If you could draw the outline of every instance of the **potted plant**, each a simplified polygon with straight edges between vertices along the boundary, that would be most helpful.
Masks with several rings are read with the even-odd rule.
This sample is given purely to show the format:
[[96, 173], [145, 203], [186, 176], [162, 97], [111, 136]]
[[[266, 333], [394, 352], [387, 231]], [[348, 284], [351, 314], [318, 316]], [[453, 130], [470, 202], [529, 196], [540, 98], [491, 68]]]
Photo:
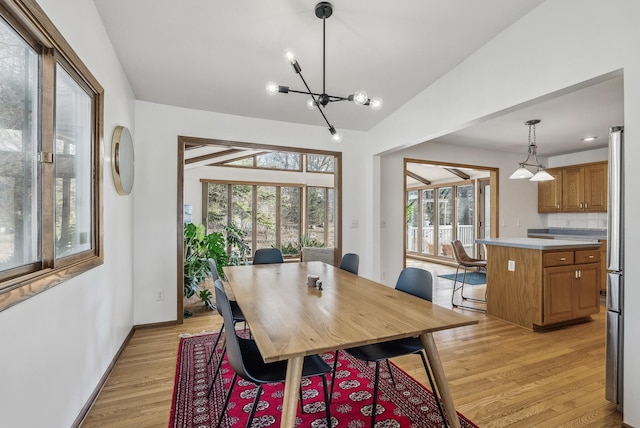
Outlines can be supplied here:
[[[221, 267], [228, 265], [225, 240], [222, 234], [215, 232], [207, 235], [203, 225], [196, 225], [189, 223], [184, 225], [184, 250], [183, 254], [184, 260], [184, 297], [191, 297], [196, 293], [208, 309], [214, 309], [215, 305], [211, 302], [212, 294], [210, 290], [200, 287], [200, 283], [204, 280], [211, 274], [208, 259], [211, 258], [215, 260], [220, 274], [222, 274]], [[185, 311], [185, 316], [190, 316], [189, 311]]]

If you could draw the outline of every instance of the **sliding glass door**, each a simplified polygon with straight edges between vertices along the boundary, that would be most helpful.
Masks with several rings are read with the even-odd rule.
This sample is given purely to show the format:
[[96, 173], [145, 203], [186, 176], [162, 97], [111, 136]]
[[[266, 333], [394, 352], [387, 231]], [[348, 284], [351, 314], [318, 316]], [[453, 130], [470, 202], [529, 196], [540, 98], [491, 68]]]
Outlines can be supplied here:
[[453, 259], [451, 241], [460, 240], [469, 254], [474, 254], [474, 243], [476, 238], [475, 223], [475, 195], [473, 182], [463, 182], [459, 184], [450, 184], [439, 186], [430, 186], [426, 188], [407, 191], [406, 200], [406, 249], [408, 254], [438, 258]]

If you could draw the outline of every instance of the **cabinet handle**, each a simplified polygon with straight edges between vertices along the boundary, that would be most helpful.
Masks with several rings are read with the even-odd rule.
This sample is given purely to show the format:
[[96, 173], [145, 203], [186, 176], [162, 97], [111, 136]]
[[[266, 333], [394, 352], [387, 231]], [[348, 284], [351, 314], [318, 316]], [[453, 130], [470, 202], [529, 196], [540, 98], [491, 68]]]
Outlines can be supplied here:
[[575, 279], [578, 279], [578, 271], [576, 271], [578, 270], [574, 271]]
[[594, 257], [594, 255], [589, 255], [588, 257], [589, 259], [593, 259]]
[[581, 202], [579, 206], [581, 210], [583, 207], [583, 203]]
[[560, 204], [557, 204], [557, 209], [560, 210]]
[[585, 202], [584, 204], [584, 208], [587, 209], [588, 207], [588, 203]]
[[566, 259], [566, 257], [563, 257], [559, 258], [559, 261], [565, 261]]

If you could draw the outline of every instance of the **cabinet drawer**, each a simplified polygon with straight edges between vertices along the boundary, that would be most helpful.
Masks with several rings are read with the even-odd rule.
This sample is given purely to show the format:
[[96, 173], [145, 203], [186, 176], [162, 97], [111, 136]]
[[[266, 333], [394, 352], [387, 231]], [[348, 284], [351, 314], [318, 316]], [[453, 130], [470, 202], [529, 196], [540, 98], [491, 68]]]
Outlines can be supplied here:
[[574, 251], [565, 251], [563, 252], [548, 252], [543, 254], [543, 267], [571, 265], [574, 264]]
[[591, 263], [595, 263], [600, 261], [600, 249], [595, 249], [593, 250], [583, 250], [575, 251], [575, 263], [578, 264]]

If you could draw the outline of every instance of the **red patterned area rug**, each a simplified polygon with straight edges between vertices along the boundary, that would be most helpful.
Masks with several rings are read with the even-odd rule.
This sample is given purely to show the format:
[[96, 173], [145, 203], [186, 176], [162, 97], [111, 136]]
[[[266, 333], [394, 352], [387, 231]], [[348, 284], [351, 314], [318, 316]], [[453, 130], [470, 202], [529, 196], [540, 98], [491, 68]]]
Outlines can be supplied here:
[[[206, 363], [218, 334], [205, 334], [181, 339], [178, 355], [173, 400], [169, 428], [210, 428], [216, 426], [233, 374], [225, 356], [221, 370], [223, 377], [219, 375], [209, 400], [205, 397], [218, 361], [215, 356], [210, 365]], [[393, 375], [396, 383], [394, 387], [386, 367], [383, 363], [381, 369], [376, 424], [379, 428], [408, 427], [438, 428], [443, 426], [433, 395], [429, 390], [392, 363]], [[372, 402], [374, 367], [341, 352], [331, 406], [332, 426], [349, 428], [368, 427], [370, 423]], [[321, 377], [302, 379], [304, 413], [298, 407], [296, 427], [326, 427], [326, 421]], [[254, 385], [239, 378], [225, 416], [222, 421], [221, 427], [245, 427], [256, 390]], [[265, 385], [253, 422], [253, 427], [279, 427], [284, 384]], [[459, 413], [462, 428], [478, 427]], [[334, 353], [323, 355], [328, 364], [332, 366]], [[221, 349], [219, 344], [216, 357], [220, 359]]]

